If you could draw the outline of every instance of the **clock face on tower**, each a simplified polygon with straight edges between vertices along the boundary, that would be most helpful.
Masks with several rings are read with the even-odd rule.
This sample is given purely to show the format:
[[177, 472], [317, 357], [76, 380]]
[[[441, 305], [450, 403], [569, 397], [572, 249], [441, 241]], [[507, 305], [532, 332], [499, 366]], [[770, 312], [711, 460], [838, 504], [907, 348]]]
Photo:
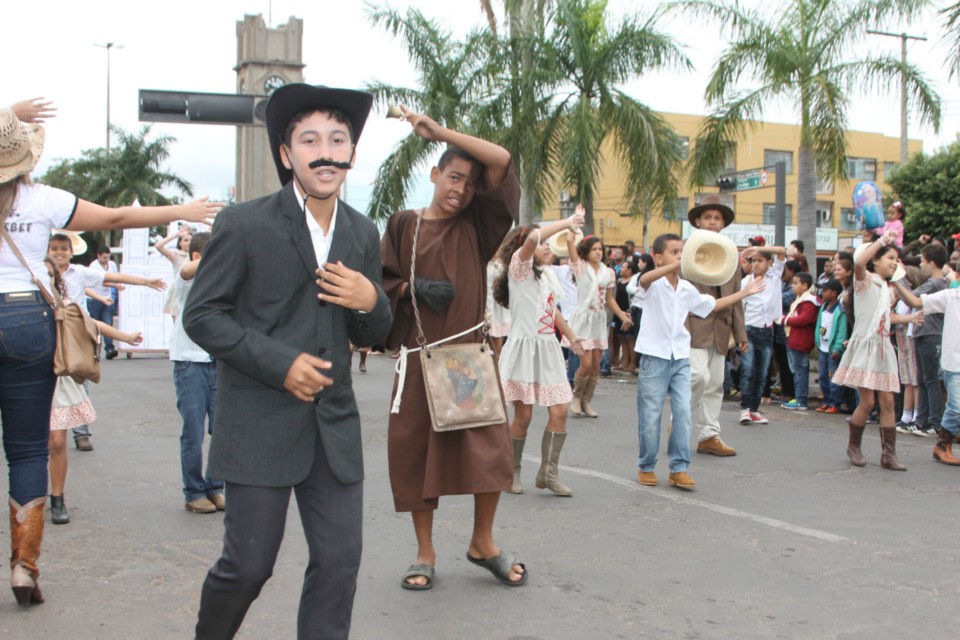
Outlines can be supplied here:
[[269, 96], [277, 89], [287, 83], [286, 80], [282, 77], [278, 75], [269, 75], [264, 82], [264, 92]]

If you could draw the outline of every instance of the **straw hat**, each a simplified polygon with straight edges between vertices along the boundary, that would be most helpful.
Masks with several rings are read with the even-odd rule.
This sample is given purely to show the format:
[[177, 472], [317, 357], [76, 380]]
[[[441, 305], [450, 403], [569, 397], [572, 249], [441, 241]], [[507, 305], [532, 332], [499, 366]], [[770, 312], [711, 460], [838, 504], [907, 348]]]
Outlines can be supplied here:
[[73, 255], [78, 256], [87, 252], [88, 246], [86, 242], [79, 233], [72, 231], [57, 229], [51, 229], [51, 235], [60, 234], [68, 236], [71, 241]]
[[42, 153], [44, 142], [44, 129], [39, 125], [34, 124], [28, 125], [21, 122], [11, 108], [2, 108], [0, 112], [0, 183], [8, 182], [24, 174], [29, 174], [36, 165]]
[[[568, 246], [566, 241], [567, 233], [568, 232], [565, 231], [552, 235], [547, 241], [548, 246], [552, 255], [561, 258], [569, 257], [568, 250]], [[574, 246], [578, 245], [583, 239], [583, 232], [578, 228], [575, 233]]]
[[681, 257], [681, 273], [685, 279], [704, 285], [715, 286], [724, 284], [730, 280], [739, 266], [739, 253], [733, 241], [719, 233], [698, 229], [693, 232], [684, 245]]

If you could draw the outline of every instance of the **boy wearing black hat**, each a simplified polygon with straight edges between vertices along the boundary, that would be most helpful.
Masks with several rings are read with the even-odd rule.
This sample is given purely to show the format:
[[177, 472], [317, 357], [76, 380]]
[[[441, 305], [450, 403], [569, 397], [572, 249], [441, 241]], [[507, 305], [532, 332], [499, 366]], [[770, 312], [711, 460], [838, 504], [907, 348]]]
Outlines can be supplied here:
[[295, 83], [276, 89], [266, 108], [267, 129], [282, 188], [274, 194], [227, 208], [214, 227], [183, 315], [184, 328], [193, 341], [216, 359], [218, 367], [217, 415], [208, 464], [209, 475], [225, 480], [227, 500], [223, 553], [204, 580], [196, 638], [232, 638], [249, 607], [270, 575], [282, 540], [291, 490], [295, 493], [309, 552], [298, 618], [298, 638], [348, 638], [361, 551], [363, 469], [359, 417], [350, 379], [350, 345], [369, 346], [385, 337], [391, 322], [389, 303], [380, 285], [379, 233], [373, 223], [337, 198], [373, 100], [371, 94]]

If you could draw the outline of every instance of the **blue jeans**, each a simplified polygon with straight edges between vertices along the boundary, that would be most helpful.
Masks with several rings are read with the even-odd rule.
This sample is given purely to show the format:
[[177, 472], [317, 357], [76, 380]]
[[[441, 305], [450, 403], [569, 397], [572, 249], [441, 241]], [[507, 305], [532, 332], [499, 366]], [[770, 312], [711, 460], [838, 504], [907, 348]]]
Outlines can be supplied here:
[[0, 419], [2, 423], [2, 440], [9, 471], [9, 494], [20, 506], [47, 493], [48, 478], [47, 471], [49, 452], [48, 445], [51, 409], [56, 380], [53, 370], [56, 328], [50, 305], [33, 298], [15, 302], [4, 301], [4, 296], [0, 293]]
[[567, 375], [568, 381], [572, 386], [575, 382], [575, 376], [580, 364], [580, 357], [571, 349], [568, 350], [567, 369]]
[[944, 368], [943, 373], [947, 394], [945, 411], [942, 418], [942, 428], [945, 429], [956, 438], [960, 432], [960, 372], [949, 371]]
[[207, 430], [211, 435], [215, 416], [215, 400], [217, 380], [215, 363], [207, 363], [184, 361], [174, 361], [173, 377], [177, 396], [177, 407], [183, 420], [183, 425], [180, 440], [180, 453], [184, 496], [187, 502], [218, 493], [223, 493], [224, 487], [223, 482], [203, 475], [202, 445], [204, 437], [204, 423], [207, 418]]
[[[97, 300], [91, 298], [87, 300], [87, 309], [89, 314], [92, 319], [100, 321], [110, 326], [113, 326], [115, 311], [115, 304], [110, 305], [106, 305]], [[106, 352], [114, 349], [113, 339], [103, 335], [103, 340]]]
[[652, 472], [657, 464], [663, 408], [666, 396], [669, 391], [672, 417], [672, 427], [668, 444], [669, 472], [674, 473], [685, 471], [689, 468], [691, 425], [691, 372], [688, 358], [668, 360], [645, 354], [640, 355], [637, 396], [638, 428], [640, 451], [638, 466], [644, 472]]
[[799, 405], [806, 406], [807, 404], [809, 381], [809, 353], [800, 351], [787, 347], [787, 354], [790, 370], [793, 375], [794, 383], [794, 398]]
[[818, 351], [819, 358], [818, 361], [819, 369], [818, 380], [822, 395], [824, 404], [830, 406], [838, 408], [842, 404], [843, 398], [843, 388], [833, 383], [832, 378], [839, 365], [839, 360], [834, 360], [829, 352]]
[[761, 398], [770, 364], [773, 348], [774, 333], [772, 328], [751, 327], [747, 326], [748, 350], [740, 355], [741, 359], [740, 372], [741, 409], [748, 409], [754, 412], [758, 411]]

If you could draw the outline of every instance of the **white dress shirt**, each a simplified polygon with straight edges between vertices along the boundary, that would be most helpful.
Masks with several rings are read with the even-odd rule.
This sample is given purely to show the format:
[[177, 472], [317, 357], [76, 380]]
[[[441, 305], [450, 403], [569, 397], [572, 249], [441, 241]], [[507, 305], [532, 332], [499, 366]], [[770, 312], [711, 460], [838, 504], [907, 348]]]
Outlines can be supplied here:
[[[765, 275], [766, 289], [758, 294], [743, 299], [745, 326], [767, 328], [772, 326], [776, 320], [782, 316], [782, 299], [780, 283], [786, 261], [777, 255]], [[741, 289], [745, 289], [753, 278], [752, 273], [742, 278]]]
[[638, 339], [635, 348], [636, 352], [668, 360], [672, 358], [676, 360], [689, 358], [691, 337], [685, 325], [688, 314], [692, 313], [701, 318], [708, 316], [716, 307], [716, 299], [711, 295], [699, 293], [690, 282], [679, 278], [676, 290], [665, 277], [654, 281], [644, 292], [643, 311]]
[[298, 201], [305, 214], [306, 223], [311, 235], [311, 241], [314, 248], [318, 266], [322, 267], [328, 260], [330, 246], [335, 229], [338, 209], [338, 199], [334, 199], [334, 207], [327, 233], [325, 235], [323, 230], [317, 222], [306, 206], [306, 202], [295, 183], [295, 192], [298, 196]]
[[954, 288], [921, 295], [924, 314], [943, 313], [943, 326], [941, 354], [941, 369], [952, 372], [960, 372], [960, 288]]

